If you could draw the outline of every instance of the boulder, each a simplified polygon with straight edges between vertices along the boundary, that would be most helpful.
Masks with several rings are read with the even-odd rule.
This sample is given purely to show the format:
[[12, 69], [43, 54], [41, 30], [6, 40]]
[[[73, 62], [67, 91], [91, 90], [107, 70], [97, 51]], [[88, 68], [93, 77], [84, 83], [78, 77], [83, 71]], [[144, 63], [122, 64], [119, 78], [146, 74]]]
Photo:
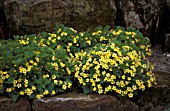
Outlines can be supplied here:
[[142, 111], [162, 111], [167, 109], [170, 108], [170, 87], [166, 86], [156, 86], [158, 87], [153, 87], [148, 90], [147, 90], [143, 92], [139, 95], [138, 96], [138, 101], [134, 102], [139, 106], [139, 110]]
[[164, 24], [163, 19], [163, 13], [165, 9], [164, 9], [166, 4], [165, 0], [116, 0], [117, 10], [122, 13], [122, 16], [125, 23], [126, 27], [134, 27], [140, 30], [145, 36], [150, 37], [152, 43], [153, 42], [158, 42], [160, 41], [155, 41], [161, 36], [163, 39], [162, 35], [163, 36], [160, 28], [161, 28], [162, 24]]
[[148, 89], [147, 88], [144, 92], [140, 92], [138, 96], [133, 99], [137, 99], [134, 101], [139, 107], [140, 111], [161, 111], [165, 110], [169, 111], [166, 109], [170, 108], [170, 57], [168, 53], [162, 53], [161, 51], [161, 47], [159, 46], [152, 48], [152, 54], [149, 58], [150, 62], [153, 64], [155, 64], [155, 68], [153, 72], [155, 74], [156, 78], [157, 85]]
[[68, 93], [64, 94], [58, 95], [54, 97], [43, 98], [41, 99], [37, 99], [33, 101], [33, 110], [36, 111], [73, 111], [126, 111], [136, 111], [138, 110], [138, 106], [133, 103], [132, 101], [128, 100], [125, 99], [121, 101], [116, 98], [116, 97], [109, 95], [104, 95], [90, 94], [86, 95], [79, 93]]
[[114, 25], [114, 19], [116, 18], [115, 13], [116, 13], [116, 9], [114, 0], [92, 0], [94, 1], [88, 0], [5, 0], [4, 5], [4, 11], [6, 16], [7, 22], [11, 32], [15, 34], [20, 34], [37, 33], [41, 31], [51, 31], [55, 27], [56, 23], [63, 24], [67, 26], [72, 27], [78, 30], [79, 31], [84, 31], [92, 28], [93, 27], [100, 25]]
[[5, 17], [3, 11], [3, 4], [4, 0], [0, 0], [0, 16], [1, 14], [0, 21], [0, 39], [5, 38], [5, 34], [3, 25], [4, 23], [4, 19]]
[[48, 31], [51, 29], [53, 20], [52, 18], [53, 18], [52, 14], [53, 12], [52, 0], [6, 0], [4, 3], [4, 10], [6, 17], [7, 22], [10, 32], [16, 34], [23, 34], [36, 33], [42, 31]]
[[12, 99], [1, 96], [0, 97], [0, 111], [31, 111], [31, 107], [28, 101], [26, 100], [28, 99], [21, 98], [23, 99], [18, 99], [17, 102], [13, 102], [13, 100]]
[[170, 34], [166, 34], [165, 47], [166, 50], [169, 51], [170, 51]]

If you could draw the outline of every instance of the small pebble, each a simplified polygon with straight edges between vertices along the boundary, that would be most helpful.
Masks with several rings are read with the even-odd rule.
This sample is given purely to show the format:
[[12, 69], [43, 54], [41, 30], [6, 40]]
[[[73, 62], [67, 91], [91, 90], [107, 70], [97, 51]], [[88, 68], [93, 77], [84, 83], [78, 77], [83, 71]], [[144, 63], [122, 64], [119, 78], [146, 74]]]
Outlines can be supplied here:
[[170, 57], [170, 54], [167, 54], [167, 57]]

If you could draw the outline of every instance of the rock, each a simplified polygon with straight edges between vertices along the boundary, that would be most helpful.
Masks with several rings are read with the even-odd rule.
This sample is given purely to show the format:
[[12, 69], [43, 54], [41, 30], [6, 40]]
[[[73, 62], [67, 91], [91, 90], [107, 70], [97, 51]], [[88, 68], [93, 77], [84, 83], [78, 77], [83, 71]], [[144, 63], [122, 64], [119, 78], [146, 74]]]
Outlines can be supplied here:
[[4, 0], [0, 0], [0, 16], [1, 14], [0, 21], [0, 39], [5, 38], [5, 36], [3, 28], [4, 17], [3, 10], [3, 4]]
[[37, 33], [41, 31], [52, 31], [53, 27], [55, 27], [56, 23], [63, 24], [67, 26], [72, 27], [78, 30], [79, 31], [84, 31], [96, 26], [101, 25], [114, 25], [114, 22], [116, 10], [115, 4], [113, 0], [92, 0], [94, 1], [88, 0], [36, 0], [5, 0], [4, 5], [4, 9], [7, 21], [9, 27], [11, 32], [20, 34]]
[[166, 50], [169, 51], [170, 51], [170, 34], [166, 34], [165, 47]]
[[153, 73], [155, 74], [156, 78], [157, 85], [151, 88], [147, 89], [143, 92], [141, 92], [136, 98], [135, 97], [136, 101], [134, 101], [139, 107], [140, 111], [162, 111], [167, 109], [170, 108], [170, 57], [166, 56], [169, 54], [167, 53], [163, 53], [161, 52], [161, 48], [157, 46], [152, 48], [152, 56], [149, 57], [149, 59], [151, 63], [156, 65], [154, 70]]
[[166, 0], [169, 10], [170, 10], [170, 0]]
[[13, 100], [2, 96], [0, 96], [0, 111], [31, 111], [31, 107], [29, 103], [26, 99], [22, 98], [24, 99], [18, 99], [17, 102], [13, 102]]
[[[117, 6], [117, 10], [119, 10], [119, 12], [122, 12], [123, 20], [124, 20], [127, 27], [131, 26], [136, 28], [140, 30], [144, 35], [151, 38], [153, 42], [159, 42], [154, 40], [156, 39], [157, 41], [157, 38], [163, 33], [160, 30], [160, 29], [162, 21], [162, 16], [164, 11], [164, 7], [166, 4], [165, 0], [115, 0], [117, 1], [116, 3], [118, 7]], [[160, 33], [161, 33], [161, 34], [157, 34]]]
[[4, 10], [9, 28], [10, 28], [10, 32], [17, 34], [21, 34], [36, 33], [42, 31], [48, 31], [52, 29], [53, 15], [52, 16], [53, 11], [52, 0], [6, 0], [4, 3]]
[[41, 99], [37, 99], [33, 101], [33, 110], [36, 111], [56, 111], [57, 108], [57, 111], [94, 111], [131, 111], [137, 111], [138, 109], [138, 107], [132, 102], [127, 100], [119, 101], [116, 97], [108, 95], [104, 95], [90, 94], [86, 95], [78, 93], [65, 93], [67, 94], [62, 94], [54, 97], [50, 97]]
[[169, 108], [170, 106], [170, 87], [166, 86], [156, 86], [158, 87], [154, 87], [141, 93], [138, 97], [139, 97], [137, 102], [135, 103], [139, 106], [139, 110], [142, 111], [162, 111]]

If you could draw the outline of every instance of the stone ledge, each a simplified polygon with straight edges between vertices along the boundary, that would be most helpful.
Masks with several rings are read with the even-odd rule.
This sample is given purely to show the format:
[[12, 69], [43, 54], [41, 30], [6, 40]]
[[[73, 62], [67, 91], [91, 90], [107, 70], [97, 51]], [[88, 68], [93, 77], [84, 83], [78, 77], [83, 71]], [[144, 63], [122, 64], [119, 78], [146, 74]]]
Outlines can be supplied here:
[[17, 100], [17, 102], [13, 102], [13, 100], [12, 99], [1, 96], [0, 97], [0, 111], [31, 111], [31, 107], [27, 99], [22, 98], [22, 99]]
[[128, 100], [119, 101], [116, 97], [108, 95], [104, 95], [90, 94], [86, 95], [78, 93], [65, 93], [67, 94], [58, 95], [54, 97], [45, 98], [41, 99], [37, 99], [33, 101], [33, 111], [126, 111], [138, 111], [138, 106], [134, 103], [132, 101]]

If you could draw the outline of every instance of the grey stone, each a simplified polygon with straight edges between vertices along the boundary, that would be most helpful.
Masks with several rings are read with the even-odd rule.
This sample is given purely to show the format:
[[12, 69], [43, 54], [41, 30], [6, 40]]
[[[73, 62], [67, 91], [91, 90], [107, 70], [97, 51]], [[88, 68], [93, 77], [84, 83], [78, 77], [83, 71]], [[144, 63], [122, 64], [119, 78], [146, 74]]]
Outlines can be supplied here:
[[116, 97], [108, 95], [104, 95], [90, 94], [86, 95], [79, 93], [68, 93], [64, 94], [58, 95], [54, 97], [50, 97], [41, 99], [37, 99], [33, 101], [33, 110], [36, 111], [73, 111], [137, 111], [138, 109], [137, 105], [135, 104], [131, 101], [127, 100], [119, 101]]
[[170, 34], [166, 34], [165, 47], [166, 50], [169, 51], [170, 51]]
[[0, 97], [0, 111], [31, 111], [31, 107], [27, 99], [21, 98], [23, 99], [18, 99], [15, 103], [12, 99], [1, 96]]
[[114, 25], [114, 19], [116, 18], [115, 13], [116, 13], [116, 9], [114, 0], [92, 0], [94, 1], [88, 0], [5, 0], [4, 5], [4, 9], [7, 21], [9, 27], [11, 32], [20, 34], [37, 33], [43, 31], [51, 31], [55, 27], [56, 23], [63, 24], [67, 26], [72, 27], [78, 30], [79, 31], [84, 31], [96, 26], [101, 25]]
[[169, 108], [170, 106], [170, 87], [168, 86], [162, 86], [164, 85], [160, 86], [161, 85], [154, 87], [153, 87], [148, 90], [145, 91], [141, 93], [142, 94], [137, 97], [139, 97], [137, 102], [135, 103], [138, 104], [140, 111], [147, 111], [145, 110], [152, 111], [162, 111]]
[[118, 2], [119, 9], [123, 12], [124, 19], [127, 27], [131, 26], [136, 28], [142, 30], [145, 35], [149, 37], [151, 36], [151, 33], [155, 33], [159, 30], [160, 20], [164, 9], [164, 5], [166, 4], [164, 0], [117, 0]]

